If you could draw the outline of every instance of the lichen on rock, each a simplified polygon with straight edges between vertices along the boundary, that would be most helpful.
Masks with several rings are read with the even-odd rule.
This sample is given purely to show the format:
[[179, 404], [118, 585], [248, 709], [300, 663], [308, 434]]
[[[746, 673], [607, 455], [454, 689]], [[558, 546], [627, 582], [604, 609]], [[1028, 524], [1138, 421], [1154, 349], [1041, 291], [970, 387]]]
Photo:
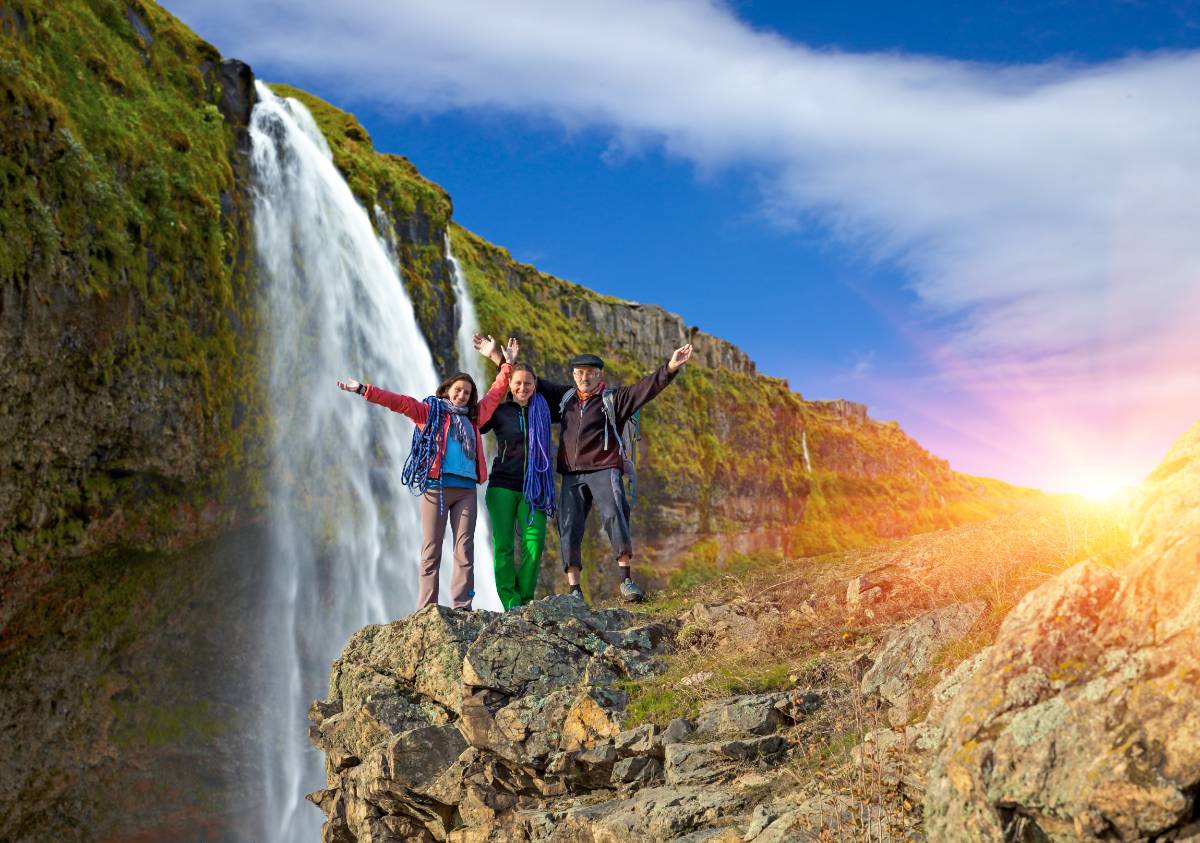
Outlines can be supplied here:
[[308, 797], [326, 813], [324, 839], [342, 841], [441, 840], [613, 840], [658, 840], [704, 828], [732, 827], [750, 807], [744, 790], [726, 786], [745, 770], [778, 764], [792, 746], [780, 729], [822, 704], [818, 695], [793, 692], [748, 696], [708, 706], [700, 720], [721, 738], [709, 739], [683, 719], [663, 729], [649, 723], [623, 731], [625, 696], [617, 683], [655, 669], [674, 644], [672, 625], [616, 609], [593, 610], [567, 595], [542, 599], [510, 613], [467, 612], [432, 606], [392, 624], [367, 627], [355, 634], [332, 669], [329, 698], [312, 704], [310, 738], [326, 755], [327, 787]]
[[1133, 504], [1134, 561], [1119, 574], [1085, 561], [1027, 595], [1005, 621], [995, 643], [941, 719], [942, 748], [931, 769], [926, 804], [926, 829], [933, 839], [952, 839], [963, 832], [980, 841], [1008, 841], [1019, 827], [1024, 839], [1075, 840], [1171, 839], [1196, 820], [1196, 791], [1200, 781], [1200, 554], [1200, 425], [1196, 425], [1177, 442]]

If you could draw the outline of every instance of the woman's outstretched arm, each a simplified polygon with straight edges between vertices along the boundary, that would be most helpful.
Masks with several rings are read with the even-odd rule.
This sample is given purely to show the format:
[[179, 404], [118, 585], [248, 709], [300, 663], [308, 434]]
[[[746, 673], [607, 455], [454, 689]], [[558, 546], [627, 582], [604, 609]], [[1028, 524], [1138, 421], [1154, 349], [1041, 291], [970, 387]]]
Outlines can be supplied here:
[[359, 394], [369, 401], [386, 407], [396, 412], [403, 414], [418, 424], [423, 425], [428, 419], [429, 407], [423, 402], [406, 395], [395, 393], [351, 379], [344, 381], [338, 381], [337, 385], [342, 390]]

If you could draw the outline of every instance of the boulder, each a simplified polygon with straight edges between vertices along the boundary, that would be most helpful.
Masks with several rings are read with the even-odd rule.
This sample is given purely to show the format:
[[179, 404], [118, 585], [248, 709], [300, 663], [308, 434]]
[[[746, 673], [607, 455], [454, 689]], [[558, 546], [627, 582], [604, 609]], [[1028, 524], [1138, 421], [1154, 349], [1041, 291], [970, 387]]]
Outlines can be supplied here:
[[771, 764], [780, 761], [789, 744], [782, 736], [770, 735], [743, 740], [732, 740], [701, 744], [676, 743], [665, 746], [665, 774], [667, 784], [672, 786], [709, 784], [728, 779], [744, 764], [760, 762]]
[[702, 707], [696, 721], [697, 731], [714, 735], [765, 735], [773, 733], [782, 726], [794, 723], [820, 706], [821, 700], [820, 695], [794, 690], [733, 697], [709, 702]]
[[663, 774], [662, 765], [658, 758], [651, 756], [632, 756], [621, 759], [613, 765], [610, 781], [613, 786], [632, 784], [642, 786], [661, 779]]
[[904, 725], [911, 716], [913, 682], [929, 669], [938, 651], [947, 644], [964, 636], [983, 613], [985, 605], [979, 601], [936, 608], [918, 617], [884, 643], [870, 668], [863, 676], [860, 687], [863, 695], [876, 694], [890, 706], [889, 719], [893, 725]]
[[1180, 439], [1142, 488], [1131, 509], [1135, 556], [1123, 576], [1085, 561], [1027, 595], [1003, 623], [993, 647], [942, 718], [943, 746], [931, 768], [925, 802], [926, 829], [934, 840], [966, 834], [973, 840], [1044, 839], [1052, 841], [1178, 839], [1195, 820], [1200, 779], [1200, 424]]
[[531, 839], [552, 841], [556, 843], [652, 843], [677, 839], [703, 826], [709, 826], [741, 811], [746, 803], [746, 797], [713, 788], [664, 786], [644, 789], [629, 797], [571, 809], [543, 820], [546, 824], [541, 834], [535, 826]]
[[[619, 717], [626, 696], [613, 683], [659, 670], [656, 657], [672, 647], [671, 627], [618, 610], [595, 611], [567, 597], [552, 597], [507, 614], [459, 611], [433, 606], [392, 624], [367, 627], [355, 634], [331, 670], [329, 698], [314, 703], [310, 712], [312, 742], [326, 753], [327, 787], [309, 796], [326, 814], [325, 840], [348, 841], [525, 839], [528, 835], [527, 810], [570, 792], [613, 787], [641, 787], [662, 779], [662, 732], [645, 726], [622, 737]], [[689, 730], [676, 725], [679, 737]]]

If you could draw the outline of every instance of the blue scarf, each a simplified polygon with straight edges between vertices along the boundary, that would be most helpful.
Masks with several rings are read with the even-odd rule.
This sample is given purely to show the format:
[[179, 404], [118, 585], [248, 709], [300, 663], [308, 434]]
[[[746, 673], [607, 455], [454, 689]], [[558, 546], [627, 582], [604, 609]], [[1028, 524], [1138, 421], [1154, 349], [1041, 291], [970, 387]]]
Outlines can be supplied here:
[[442, 431], [445, 419], [450, 418], [449, 432], [451, 436], [462, 445], [464, 453], [471, 460], [475, 460], [475, 429], [467, 416], [468, 408], [458, 407], [446, 400], [429, 395], [423, 402], [430, 410], [424, 427], [418, 426], [414, 429], [411, 449], [402, 471], [402, 483], [410, 488], [414, 495], [423, 495], [429, 486], [429, 473], [439, 453], [443, 451]]

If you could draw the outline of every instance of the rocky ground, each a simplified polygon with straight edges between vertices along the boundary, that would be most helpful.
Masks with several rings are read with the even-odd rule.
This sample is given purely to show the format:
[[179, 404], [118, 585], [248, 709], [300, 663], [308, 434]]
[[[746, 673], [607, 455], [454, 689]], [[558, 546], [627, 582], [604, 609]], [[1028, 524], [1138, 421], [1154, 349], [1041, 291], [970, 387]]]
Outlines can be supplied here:
[[1200, 430], [1199, 426], [1180, 442], [1128, 508], [1057, 501], [1002, 519], [899, 541], [879, 548], [730, 573], [680, 594], [662, 594], [638, 613], [551, 597], [506, 615], [432, 608], [390, 625], [369, 627], [356, 634], [333, 669], [328, 698], [312, 706], [312, 740], [327, 756], [328, 787], [309, 797], [327, 814], [326, 841], [617, 841], [1198, 840], [1200, 666], [1195, 661], [1200, 569]]

